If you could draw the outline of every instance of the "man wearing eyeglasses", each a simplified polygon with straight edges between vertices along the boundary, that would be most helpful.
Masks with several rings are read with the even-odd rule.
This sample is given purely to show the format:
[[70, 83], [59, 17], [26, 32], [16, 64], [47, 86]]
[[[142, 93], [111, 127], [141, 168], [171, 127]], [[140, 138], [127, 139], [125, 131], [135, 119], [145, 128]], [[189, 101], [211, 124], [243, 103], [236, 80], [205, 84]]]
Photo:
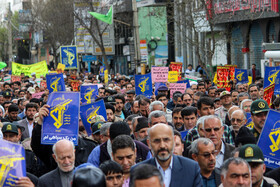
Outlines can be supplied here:
[[224, 160], [228, 159], [230, 156], [231, 152], [235, 149], [234, 146], [224, 142], [224, 141], [222, 138], [224, 131], [224, 126], [222, 125], [222, 121], [219, 117], [214, 115], [209, 115], [211, 116], [206, 116], [203, 122], [202, 123], [202, 128], [206, 138], [209, 138], [213, 142], [215, 146], [215, 150], [217, 150], [216, 160], [216, 164], [215, 167], [220, 168]]
[[215, 146], [211, 140], [207, 138], [200, 138], [196, 140], [191, 144], [191, 148], [192, 158], [196, 161], [197, 161], [200, 167], [200, 171], [202, 178], [203, 182], [203, 186], [219, 186], [221, 183], [220, 176], [217, 168], [215, 170], [216, 156], [217, 151], [215, 150]]
[[232, 113], [231, 118], [231, 123], [235, 137], [236, 137], [238, 133], [240, 128], [244, 125], [245, 125], [247, 121], [246, 117], [246, 113], [245, 115], [244, 111], [240, 110], [236, 110]]
[[260, 99], [253, 101], [253, 103], [251, 105], [251, 112], [252, 120], [254, 124], [254, 126], [251, 130], [254, 135], [257, 141], [259, 138], [259, 136], [261, 132], [265, 122], [267, 114], [269, 110], [269, 107], [266, 101], [262, 99]]

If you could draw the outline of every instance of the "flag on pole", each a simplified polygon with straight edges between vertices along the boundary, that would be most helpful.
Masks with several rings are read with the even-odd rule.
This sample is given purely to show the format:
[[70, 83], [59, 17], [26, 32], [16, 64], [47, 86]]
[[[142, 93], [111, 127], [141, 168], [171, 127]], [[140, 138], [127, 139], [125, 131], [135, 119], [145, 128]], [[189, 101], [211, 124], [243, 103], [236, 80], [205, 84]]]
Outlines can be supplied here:
[[113, 22], [113, 10], [112, 6], [111, 6], [107, 14], [103, 15], [105, 14], [101, 14], [96, 12], [89, 12], [92, 16], [99, 20], [104, 22], [108, 24], [112, 24]]

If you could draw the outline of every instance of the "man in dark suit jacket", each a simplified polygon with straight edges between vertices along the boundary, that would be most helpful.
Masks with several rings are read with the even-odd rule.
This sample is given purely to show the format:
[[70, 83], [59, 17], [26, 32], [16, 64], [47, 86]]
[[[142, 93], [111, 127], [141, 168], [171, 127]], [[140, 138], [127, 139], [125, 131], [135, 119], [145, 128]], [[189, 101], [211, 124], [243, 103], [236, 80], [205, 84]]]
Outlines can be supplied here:
[[33, 126], [34, 118], [33, 120], [34, 115], [38, 112], [38, 105], [35, 103], [32, 102], [27, 104], [26, 103], [25, 110], [26, 119], [23, 119], [17, 122], [19, 125], [20, 126], [24, 127], [25, 130], [22, 133], [22, 140], [26, 139], [27, 138], [31, 138], [32, 134]]
[[52, 155], [56, 162], [58, 166], [55, 170], [49, 172], [39, 178], [38, 185], [40, 187], [45, 187], [54, 186], [58, 187], [67, 186], [71, 186], [72, 176], [73, 176], [73, 172], [75, 165], [75, 156], [74, 145], [71, 141], [64, 139], [63, 139], [54, 144], [53, 149], [54, 154]]
[[173, 131], [171, 127], [165, 124], [160, 123], [153, 126], [149, 131], [149, 136], [148, 143], [153, 154], [154, 158], [144, 161], [138, 164], [150, 164], [156, 166], [160, 171], [163, 176], [165, 185], [167, 187], [171, 186], [174, 187], [184, 187], [188, 186], [199, 187], [203, 186], [199, 167], [197, 163], [190, 159], [174, 155], [173, 156], [174, 140], [174, 136]]
[[211, 140], [207, 138], [198, 138], [200, 139], [196, 139], [191, 145], [191, 149], [190, 151], [192, 154], [192, 158], [196, 161], [197, 161], [200, 167], [200, 169], [204, 186], [219, 186], [221, 183], [220, 174], [220, 170], [217, 168], [215, 168], [216, 159], [215, 155], [217, 151], [215, 150], [215, 146]]

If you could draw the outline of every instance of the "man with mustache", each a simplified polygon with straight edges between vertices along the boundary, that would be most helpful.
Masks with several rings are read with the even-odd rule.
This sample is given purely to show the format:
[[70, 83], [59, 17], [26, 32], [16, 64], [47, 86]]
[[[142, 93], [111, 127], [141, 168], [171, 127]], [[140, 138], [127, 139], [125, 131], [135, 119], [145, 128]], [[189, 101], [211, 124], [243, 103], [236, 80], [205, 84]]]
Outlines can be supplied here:
[[220, 117], [213, 115], [209, 115], [211, 116], [205, 116], [205, 118], [202, 123], [202, 129], [206, 138], [209, 138], [213, 142], [215, 146], [215, 150], [217, 150], [216, 160], [216, 164], [215, 167], [220, 168], [223, 162], [224, 161], [229, 158], [231, 153], [234, 149], [234, 146], [231, 145], [225, 142], [222, 138], [224, 131], [224, 126], [222, 125], [222, 121]]
[[151, 150], [154, 157], [146, 161], [141, 162], [140, 164], [150, 164], [156, 166], [160, 171], [164, 179], [164, 183], [166, 187], [172, 186], [181, 187], [192, 186], [196, 187], [198, 186], [202, 186], [202, 180], [200, 174], [200, 170], [198, 164], [190, 159], [174, 155], [173, 156], [174, 144], [174, 134], [171, 126], [161, 123], [160, 123], [151, 127], [148, 132], [148, 144]]
[[203, 182], [203, 186], [219, 186], [221, 183], [219, 172], [217, 168], [215, 170], [216, 156], [215, 158], [216, 154], [215, 146], [211, 140], [207, 138], [200, 138], [196, 140], [191, 144], [191, 148], [192, 158], [196, 161], [197, 161], [200, 167], [200, 170]]
[[257, 141], [259, 138], [259, 136], [261, 132], [265, 122], [267, 114], [269, 110], [269, 107], [266, 101], [262, 99], [260, 99], [253, 101], [253, 103], [251, 105], [251, 114], [252, 120], [254, 124], [254, 126], [251, 130], [251, 131], [254, 135]]

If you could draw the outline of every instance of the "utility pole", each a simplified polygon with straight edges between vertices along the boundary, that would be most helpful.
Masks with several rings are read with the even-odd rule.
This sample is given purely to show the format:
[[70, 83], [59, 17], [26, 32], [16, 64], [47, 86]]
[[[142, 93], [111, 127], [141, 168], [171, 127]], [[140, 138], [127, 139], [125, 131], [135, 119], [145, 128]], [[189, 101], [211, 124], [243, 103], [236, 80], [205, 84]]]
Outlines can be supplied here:
[[138, 68], [138, 67], [140, 64], [141, 59], [140, 54], [140, 41], [139, 32], [138, 17], [138, 13], [136, 0], [132, 0], [133, 19], [133, 23], [134, 37], [135, 56], [134, 60], [135, 62], [136, 74], [139, 73]]
[[11, 10], [11, 6], [9, 2], [8, 7], [8, 26], [7, 24], [8, 28], [8, 59], [9, 57], [8, 67], [11, 67], [12, 57], [13, 57], [12, 50], [12, 35], [11, 20], [12, 15]]

